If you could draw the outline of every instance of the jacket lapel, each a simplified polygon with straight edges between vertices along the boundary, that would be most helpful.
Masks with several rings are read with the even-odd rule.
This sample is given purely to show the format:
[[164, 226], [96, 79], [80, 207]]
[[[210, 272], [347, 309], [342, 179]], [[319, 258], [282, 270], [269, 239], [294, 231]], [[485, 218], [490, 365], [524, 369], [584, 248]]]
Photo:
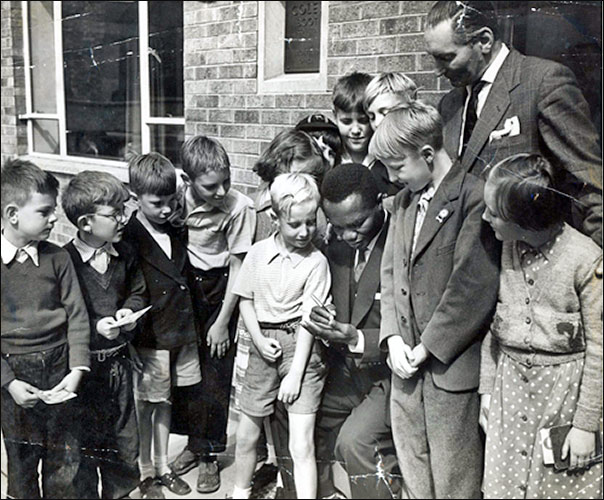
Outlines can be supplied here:
[[374, 302], [376, 293], [380, 290], [380, 271], [381, 261], [388, 229], [388, 219], [386, 219], [380, 234], [372, 251], [368, 261], [359, 280], [356, 297], [354, 301], [350, 323], [357, 326], [367, 314]]
[[466, 171], [470, 169], [476, 160], [483, 163], [480, 173], [487, 166], [492, 159], [479, 157], [491, 134], [499, 123], [510, 105], [510, 91], [519, 84], [519, 74], [518, 70], [521, 56], [517, 51], [511, 50], [500, 70], [491, 88], [484, 106], [462, 158], [462, 166]]
[[463, 180], [465, 175], [461, 168], [459, 163], [455, 162], [441, 183], [428, 207], [428, 209], [418, 237], [414, 254], [413, 261], [417, 259], [434, 238], [446, 221], [452, 214], [455, 210], [455, 206], [452, 202], [458, 198]]
[[132, 229], [139, 246], [139, 254], [142, 259], [155, 268], [178, 283], [184, 284], [185, 280], [180, 273], [176, 274], [174, 270], [175, 266], [180, 272], [184, 267], [186, 256], [181, 247], [180, 242], [175, 243], [175, 239], [171, 234], [170, 236], [172, 247], [173, 260], [168, 259], [167, 255], [163, 252], [157, 243], [137, 219], [134, 217], [131, 219]]
[[338, 284], [332, 287], [332, 291], [334, 298], [334, 302], [337, 308], [339, 321], [345, 322], [349, 322], [351, 311], [351, 277], [354, 256], [353, 251], [344, 241], [338, 241], [333, 248], [334, 257], [331, 260], [332, 284]]

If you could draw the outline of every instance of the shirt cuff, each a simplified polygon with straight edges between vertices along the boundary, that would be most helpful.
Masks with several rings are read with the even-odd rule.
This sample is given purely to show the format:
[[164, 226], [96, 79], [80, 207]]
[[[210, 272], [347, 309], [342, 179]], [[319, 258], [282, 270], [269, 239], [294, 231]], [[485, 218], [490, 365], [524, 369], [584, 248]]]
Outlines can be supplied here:
[[365, 340], [363, 332], [361, 330], [357, 329], [358, 339], [358, 343], [354, 346], [350, 346], [349, 344], [348, 348], [351, 353], [358, 354], [362, 354], [364, 353], [365, 345]]

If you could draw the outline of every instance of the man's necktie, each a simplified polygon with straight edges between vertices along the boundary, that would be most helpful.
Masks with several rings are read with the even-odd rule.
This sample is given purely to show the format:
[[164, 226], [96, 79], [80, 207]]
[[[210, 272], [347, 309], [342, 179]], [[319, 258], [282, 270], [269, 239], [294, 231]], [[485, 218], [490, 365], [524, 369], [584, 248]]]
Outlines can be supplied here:
[[367, 249], [357, 249], [357, 260], [354, 271], [354, 276], [355, 282], [359, 283], [358, 282], [361, 276], [367, 261]]
[[470, 97], [467, 108], [466, 115], [463, 138], [463, 142], [462, 157], [465, 152], [468, 143], [472, 135], [473, 130], [478, 120], [477, 113], [478, 96], [483, 87], [488, 83], [486, 81], [480, 80], [472, 86]]

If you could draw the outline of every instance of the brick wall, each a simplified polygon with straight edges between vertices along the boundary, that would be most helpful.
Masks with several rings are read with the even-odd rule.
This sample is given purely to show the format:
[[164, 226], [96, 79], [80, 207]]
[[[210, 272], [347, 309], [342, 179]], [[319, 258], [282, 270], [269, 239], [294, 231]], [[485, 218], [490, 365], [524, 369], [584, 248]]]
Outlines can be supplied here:
[[27, 137], [25, 124], [18, 122], [17, 116], [25, 112], [25, 102], [23, 56], [22, 20], [21, 13], [21, 1], [1, 1], [1, 159], [2, 163], [8, 158], [26, 153], [27, 149]]
[[277, 94], [257, 95], [258, 29], [258, 1], [219, 2], [185, 2], [185, 81], [186, 135], [204, 134], [216, 137], [227, 149], [233, 165], [233, 184], [246, 192], [253, 192], [257, 179], [251, 168], [262, 150], [279, 131], [292, 126], [309, 113], [318, 111], [330, 113], [332, 88], [337, 78], [354, 70], [375, 74], [382, 71], [404, 71], [422, 88], [421, 96], [434, 104], [447, 87], [433, 75], [431, 59], [424, 53], [423, 32], [425, 17], [433, 1], [333, 1], [329, 2], [327, 67], [328, 73], [328, 90], [324, 93]]

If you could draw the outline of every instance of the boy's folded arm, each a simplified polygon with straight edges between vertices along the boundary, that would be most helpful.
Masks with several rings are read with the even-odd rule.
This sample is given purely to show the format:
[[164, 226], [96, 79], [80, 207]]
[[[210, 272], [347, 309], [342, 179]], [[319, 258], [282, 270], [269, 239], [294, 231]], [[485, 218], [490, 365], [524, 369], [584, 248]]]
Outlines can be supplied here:
[[67, 341], [69, 349], [69, 366], [71, 370], [77, 367], [90, 367], [90, 361], [89, 346], [91, 333], [89, 317], [76, 272], [73, 264], [68, 254], [66, 252], [66, 258], [61, 268], [57, 270], [59, 291], [62, 305], [65, 309], [67, 316]]
[[467, 203], [467, 214], [458, 235], [454, 252], [454, 265], [445, 290], [435, 310], [422, 333], [421, 341], [431, 354], [444, 364], [449, 364], [475, 340], [477, 336], [487, 328], [495, 308], [499, 283], [500, 259], [500, 246], [495, 239], [493, 232], [482, 220], [484, 206], [479, 186], [474, 186], [476, 193], [469, 192]]
[[129, 309], [135, 312], [149, 305], [149, 298], [146, 284], [143, 272], [136, 258], [133, 258], [131, 262], [128, 263], [128, 295], [125, 300], [120, 309]]

